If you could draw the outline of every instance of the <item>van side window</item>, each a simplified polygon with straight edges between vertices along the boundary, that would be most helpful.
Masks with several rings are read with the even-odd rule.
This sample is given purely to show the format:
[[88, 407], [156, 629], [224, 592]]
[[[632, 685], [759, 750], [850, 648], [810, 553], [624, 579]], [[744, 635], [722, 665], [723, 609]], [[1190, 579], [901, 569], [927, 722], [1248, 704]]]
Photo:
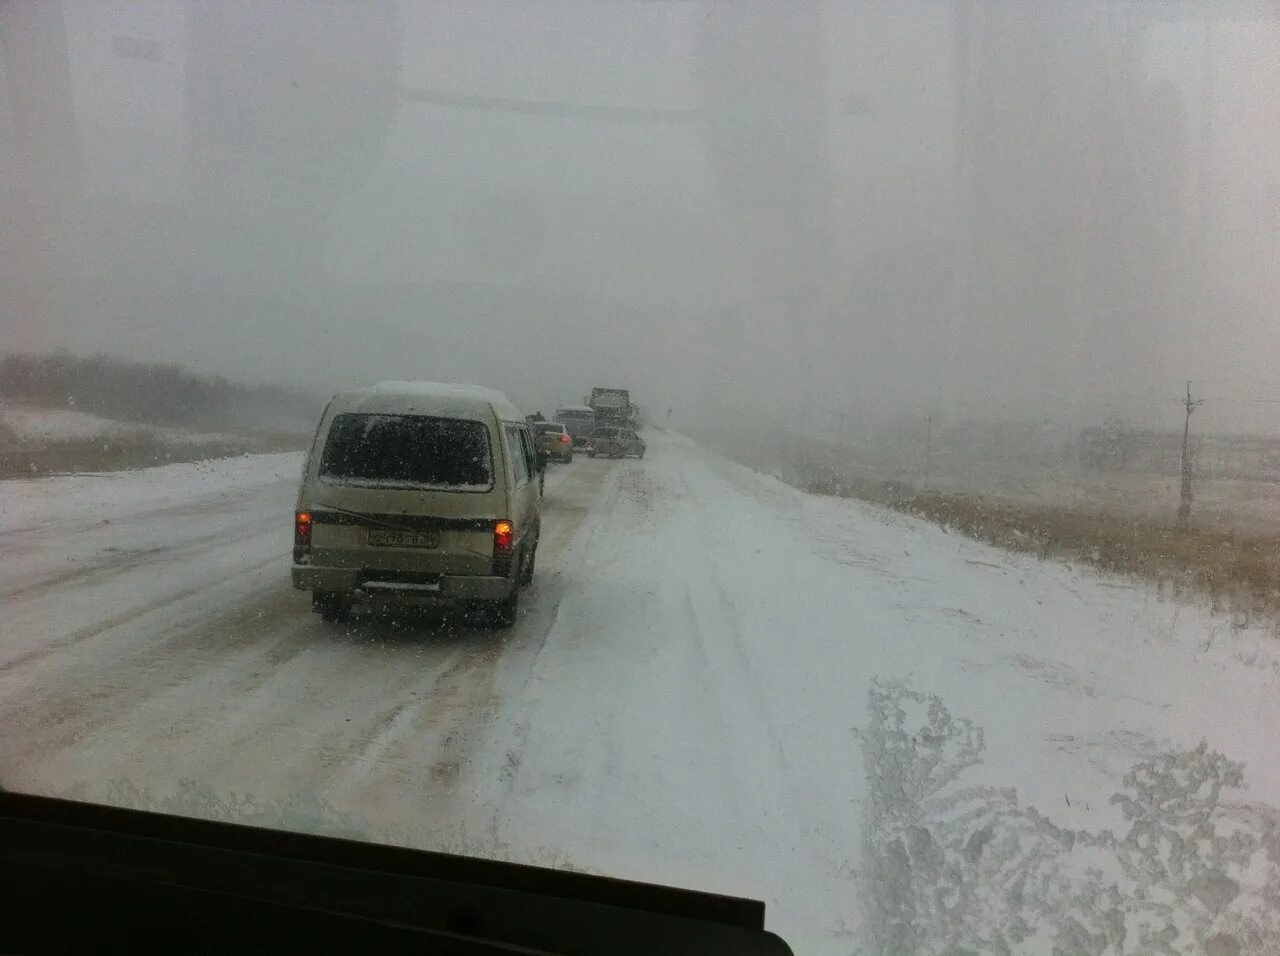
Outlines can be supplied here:
[[302, 468], [302, 475], [305, 477], [309, 469], [312, 456], [315, 452], [325, 420], [336, 396], [336, 394], [327, 401], [322, 411], [314, 433], [312, 442], [308, 447], [304, 456]]
[[517, 485], [527, 482], [531, 473], [528, 463], [526, 452], [521, 440], [522, 429], [518, 426], [512, 425], [504, 425], [504, 433], [508, 454], [511, 460], [515, 481]]
[[520, 431], [520, 436], [528, 473], [531, 475], [537, 471], [536, 456], [533, 450], [533, 441], [528, 428], [525, 428]]

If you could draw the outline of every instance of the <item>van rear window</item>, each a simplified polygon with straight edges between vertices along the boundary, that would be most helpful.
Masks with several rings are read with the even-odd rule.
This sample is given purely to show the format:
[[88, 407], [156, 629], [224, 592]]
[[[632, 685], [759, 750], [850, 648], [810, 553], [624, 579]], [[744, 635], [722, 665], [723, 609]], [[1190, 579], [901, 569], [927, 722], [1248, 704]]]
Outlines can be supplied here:
[[478, 421], [412, 415], [344, 413], [334, 416], [320, 462], [319, 473], [322, 478], [366, 486], [417, 488], [475, 491], [487, 490], [493, 486], [492, 456], [487, 427]]

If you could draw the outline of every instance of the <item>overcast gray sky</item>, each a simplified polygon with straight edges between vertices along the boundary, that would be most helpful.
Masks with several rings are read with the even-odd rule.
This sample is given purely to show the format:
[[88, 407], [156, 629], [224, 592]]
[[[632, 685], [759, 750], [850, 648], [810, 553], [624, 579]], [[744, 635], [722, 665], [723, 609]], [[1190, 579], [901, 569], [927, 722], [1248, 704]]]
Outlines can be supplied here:
[[577, 400], [587, 387], [617, 379], [692, 424], [743, 413], [820, 428], [842, 406], [878, 418], [930, 408], [955, 416], [1093, 421], [1109, 413], [1162, 425], [1185, 378], [1211, 392], [1204, 419], [1213, 426], [1271, 430], [1280, 344], [1280, 24], [1275, 3], [1067, 2], [1041, 5], [915, 0], [887, 3], [635, 2], [295, 3], [66, 0], [63, 4], [0, 4], [0, 169], [5, 203], [0, 348], [96, 350], [183, 362], [211, 372], [336, 387], [385, 378], [477, 379], [530, 406]]

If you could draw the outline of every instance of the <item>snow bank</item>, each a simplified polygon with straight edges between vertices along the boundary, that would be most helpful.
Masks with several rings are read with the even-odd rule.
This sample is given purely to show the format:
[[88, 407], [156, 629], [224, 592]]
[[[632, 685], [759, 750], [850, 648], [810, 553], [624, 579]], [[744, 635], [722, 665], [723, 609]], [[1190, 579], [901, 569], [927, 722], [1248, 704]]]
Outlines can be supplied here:
[[124, 422], [70, 409], [58, 409], [27, 405], [6, 405], [0, 406], [0, 424], [14, 433], [18, 438], [40, 442], [52, 442], [102, 438], [106, 439], [145, 435], [150, 435], [171, 442], [186, 442], [195, 443], [208, 441], [233, 440], [235, 436], [214, 432], [196, 432], [184, 429]]
[[285, 478], [300, 478], [303, 452], [292, 452], [210, 460], [129, 471], [3, 481], [0, 485], [0, 534], [60, 524], [96, 523], [117, 520], [165, 506], [236, 495], [251, 488], [277, 483]]
[[209, 442], [237, 442], [238, 436], [216, 431], [194, 431], [159, 425], [144, 425], [139, 422], [121, 421], [67, 408], [47, 408], [25, 404], [4, 404], [0, 409], [0, 423], [20, 439], [38, 443], [71, 442], [87, 439], [121, 439], [145, 436], [162, 440], [167, 444], [195, 444]]
[[86, 413], [71, 410], [7, 405], [0, 408], [0, 423], [20, 438], [51, 440], [63, 440], [89, 438], [133, 433], [138, 427]]

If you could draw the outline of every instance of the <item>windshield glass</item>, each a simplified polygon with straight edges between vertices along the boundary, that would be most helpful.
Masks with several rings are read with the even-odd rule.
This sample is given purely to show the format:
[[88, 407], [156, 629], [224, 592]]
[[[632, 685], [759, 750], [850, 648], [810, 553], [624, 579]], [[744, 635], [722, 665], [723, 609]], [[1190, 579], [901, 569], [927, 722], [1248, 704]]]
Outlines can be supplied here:
[[492, 485], [492, 461], [487, 427], [481, 422], [410, 415], [364, 414], [341, 413], [335, 416], [330, 424], [319, 465], [319, 476], [329, 481], [354, 484], [418, 487], [482, 489]]
[[202, 0], [0, 0], [0, 788], [701, 889], [765, 901], [767, 925], [800, 953], [1270, 953], [1280, 936], [1280, 8], [1274, 0]]

